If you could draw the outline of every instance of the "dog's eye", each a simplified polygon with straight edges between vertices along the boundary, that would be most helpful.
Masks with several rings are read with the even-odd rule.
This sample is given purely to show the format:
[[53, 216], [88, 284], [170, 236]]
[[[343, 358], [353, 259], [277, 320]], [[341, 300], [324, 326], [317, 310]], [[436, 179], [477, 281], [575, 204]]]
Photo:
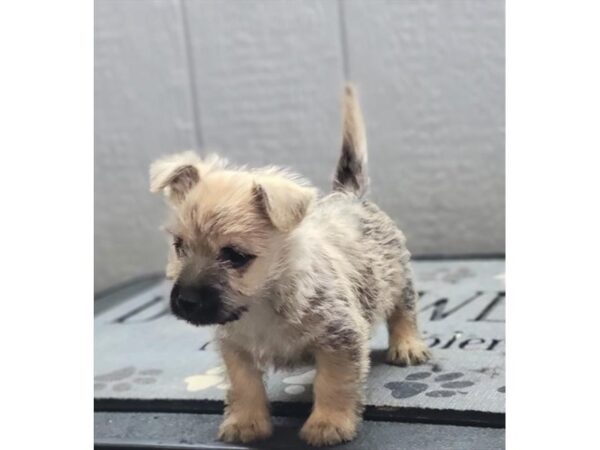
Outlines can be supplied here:
[[240, 268], [246, 265], [255, 258], [255, 255], [246, 254], [238, 250], [231, 247], [225, 247], [221, 249], [219, 258], [223, 261], [228, 263], [234, 268]]
[[184, 255], [183, 240], [182, 238], [175, 236], [177, 237], [174, 237], [173, 245], [175, 249], [176, 254], [180, 257]]

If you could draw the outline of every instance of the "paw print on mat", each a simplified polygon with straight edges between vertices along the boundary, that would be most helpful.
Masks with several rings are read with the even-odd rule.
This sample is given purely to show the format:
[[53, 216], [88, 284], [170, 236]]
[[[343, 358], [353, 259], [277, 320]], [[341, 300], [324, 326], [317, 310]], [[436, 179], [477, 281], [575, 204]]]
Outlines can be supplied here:
[[287, 377], [283, 379], [283, 383], [287, 385], [284, 390], [287, 394], [294, 395], [298, 395], [304, 393], [306, 390], [306, 386], [311, 385], [313, 381], [317, 370], [313, 369], [308, 371], [301, 374]]
[[[423, 393], [427, 396], [433, 398], [450, 397], [459, 393], [463, 395], [469, 393], [460, 389], [470, 388], [476, 383], [466, 380], [462, 380], [464, 374], [460, 372], [451, 372], [439, 374], [432, 380], [430, 378], [433, 374], [430, 372], [418, 372], [406, 376], [405, 381], [387, 383], [383, 386], [391, 390], [391, 395], [395, 398], [401, 399], [413, 397]], [[433, 386], [420, 380], [435, 381]], [[439, 382], [439, 386], [435, 385]]]
[[190, 376], [184, 379], [186, 386], [186, 390], [189, 392], [194, 392], [204, 390], [214, 386], [223, 390], [228, 389], [229, 386], [225, 378], [225, 367], [221, 366], [216, 366], [205, 371], [204, 373]]
[[132, 384], [146, 385], [153, 384], [157, 381], [156, 377], [162, 373], [162, 370], [156, 369], [146, 369], [138, 371], [133, 365], [104, 374], [95, 376], [94, 379], [94, 391], [101, 391], [108, 387], [114, 391], [121, 392], [130, 390], [133, 386]]

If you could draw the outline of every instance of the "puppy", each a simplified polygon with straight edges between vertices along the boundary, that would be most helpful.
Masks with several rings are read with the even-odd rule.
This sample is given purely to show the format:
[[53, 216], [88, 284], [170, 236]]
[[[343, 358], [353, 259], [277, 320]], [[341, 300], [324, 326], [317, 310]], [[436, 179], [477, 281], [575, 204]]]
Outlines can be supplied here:
[[227, 394], [225, 417], [218, 432], [221, 440], [247, 442], [268, 437], [273, 430], [262, 376], [268, 368], [288, 368], [308, 363], [316, 364], [313, 410], [299, 435], [311, 445], [330, 445], [354, 439], [361, 416], [363, 400], [363, 384], [369, 368], [369, 332], [379, 319], [386, 319], [389, 331], [388, 363], [402, 365], [421, 364], [431, 356], [418, 331], [415, 304], [417, 298], [404, 237], [389, 217], [370, 201], [361, 199], [367, 187], [366, 161], [367, 157], [365, 130], [355, 90], [346, 85], [343, 104], [343, 143], [333, 182], [333, 192], [320, 199], [307, 181], [288, 171], [274, 167], [257, 169], [233, 168], [214, 156], [204, 160], [190, 152], [159, 159], [151, 166], [151, 191], [164, 191], [173, 212], [166, 229], [173, 237], [166, 275], [174, 280], [170, 301], [174, 315], [194, 325], [217, 324], [216, 337], [227, 371], [231, 386]]

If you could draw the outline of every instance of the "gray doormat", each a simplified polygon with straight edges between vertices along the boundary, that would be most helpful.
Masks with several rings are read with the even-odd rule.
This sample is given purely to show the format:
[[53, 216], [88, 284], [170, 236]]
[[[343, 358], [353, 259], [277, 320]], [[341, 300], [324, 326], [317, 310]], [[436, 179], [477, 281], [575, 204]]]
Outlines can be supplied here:
[[[417, 367], [402, 368], [384, 364], [387, 335], [383, 324], [375, 330], [372, 340], [372, 367], [366, 388], [367, 404], [366, 417], [405, 420], [435, 420], [442, 423], [482, 423], [503, 427], [505, 407], [505, 325], [504, 260], [414, 261], [414, 269], [421, 296], [419, 307], [421, 328], [434, 356], [429, 364]], [[213, 329], [192, 327], [170, 315], [168, 302], [170, 286], [168, 282], [161, 280], [95, 316], [95, 410], [154, 411], [187, 411], [220, 412], [227, 384], [223, 367], [212, 340]], [[305, 414], [309, 409], [312, 395], [311, 384], [315, 371], [311, 366], [289, 372], [279, 372], [268, 374], [267, 389], [275, 413], [283, 415]]]
[[[129, 413], [99, 412], [94, 414], [94, 446], [95, 450], [108, 449], [124, 449], [215, 450], [248, 450], [252, 449], [271, 450], [280, 449], [291, 450], [306, 449], [307, 445], [299, 438], [298, 433], [304, 420], [296, 418], [273, 417], [274, 433], [269, 439], [260, 442], [259, 447], [253, 446], [224, 444], [216, 440], [216, 431], [222, 418], [218, 416], [180, 413]], [[500, 450], [505, 448], [505, 429], [442, 425], [394, 423], [379, 421], [364, 421], [361, 425], [357, 438], [350, 442], [335, 446], [335, 450], [362, 450], [366, 449], [389, 450], [407, 449], [414, 450], [449, 449], [472, 450]]]

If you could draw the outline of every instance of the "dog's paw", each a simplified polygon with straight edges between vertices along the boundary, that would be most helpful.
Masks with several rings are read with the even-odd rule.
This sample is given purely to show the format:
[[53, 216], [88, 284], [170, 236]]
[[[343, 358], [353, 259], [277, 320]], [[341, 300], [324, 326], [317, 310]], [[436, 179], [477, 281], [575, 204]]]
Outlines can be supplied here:
[[431, 353], [423, 340], [416, 338], [414, 338], [389, 347], [386, 360], [390, 364], [405, 366], [422, 364], [428, 361], [431, 357]]
[[321, 415], [317, 417], [311, 415], [300, 431], [300, 437], [309, 444], [315, 446], [320, 446], [333, 445], [354, 439], [357, 432], [357, 420], [353, 418], [343, 417], [336, 418], [332, 417], [326, 418]]
[[272, 433], [272, 425], [270, 419], [267, 417], [248, 416], [243, 418], [235, 415], [229, 415], [223, 422], [219, 428], [218, 438], [223, 441], [228, 442], [241, 442], [245, 443], [268, 438]]

